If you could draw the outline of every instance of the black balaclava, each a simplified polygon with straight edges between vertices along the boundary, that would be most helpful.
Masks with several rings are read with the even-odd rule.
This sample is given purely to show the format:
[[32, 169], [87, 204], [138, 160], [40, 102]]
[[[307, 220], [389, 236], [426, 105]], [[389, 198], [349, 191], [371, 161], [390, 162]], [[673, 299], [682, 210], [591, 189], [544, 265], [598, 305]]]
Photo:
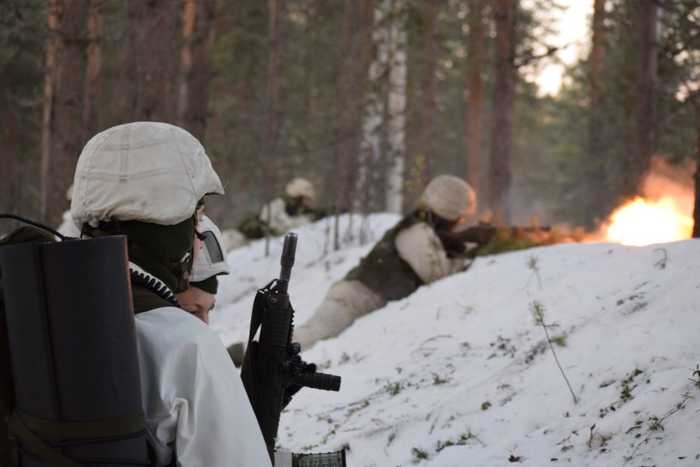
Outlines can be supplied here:
[[218, 279], [216, 275], [215, 275], [207, 279], [197, 282], [191, 282], [190, 286], [198, 288], [204, 291], [213, 295], [216, 295], [218, 288]]
[[89, 236], [119, 235], [127, 235], [129, 260], [165, 283], [175, 294], [187, 289], [189, 276], [191, 271], [193, 244], [195, 233], [195, 215], [184, 221], [174, 225], [162, 225], [136, 221], [113, 221], [101, 223], [97, 229], [93, 229], [88, 226], [83, 229]]

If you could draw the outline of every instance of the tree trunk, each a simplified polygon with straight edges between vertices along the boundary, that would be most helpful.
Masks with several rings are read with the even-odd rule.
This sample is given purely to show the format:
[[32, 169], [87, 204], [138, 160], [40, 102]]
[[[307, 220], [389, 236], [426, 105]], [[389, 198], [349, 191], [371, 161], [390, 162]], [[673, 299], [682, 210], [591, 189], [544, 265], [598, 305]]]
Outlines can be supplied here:
[[46, 58], [46, 78], [44, 86], [44, 106], [42, 124], [41, 179], [41, 209], [42, 219], [49, 224], [56, 225], [61, 221], [62, 214], [68, 207], [66, 192], [71, 183], [76, 161], [84, 141], [83, 123], [86, 61], [86, 25], [88, 9], [87, 2], [52, 0], [49, 7], [48, 21], [50, 33], [47, 41]]
[[49, 214], [49, 206], [50, 180], [49, 176], [51, 167], [51, 152], [52, 120], [55, 90], [57, 79], [57, 67], [61, 38], [58, 32], [63, 13], [63, 0], [50, 0], [47, 15], [48, 32], [45, 61], [45, 73], [43, 89], [43, 98], [40, 169], [40, 212], [42, 220], [47, 221]]
[[496, 222], [506, 222], [510, 221], [509, 196], [511, 181], [511, 162], [514, 91], [516, 72], [514, 63], [515, 45], [515, 20], [517, 4], [517, 0], [495, 0], [493, 5], [496, 28], [496, 37], [494, 79], [492, 102], [493, 106], [491, 128], [491, 150], [489, 172], [489, 195], [490, 206]]
[[433, 130], [436, 105], [435, 95], [436, 91], [436, 25], [439, 6], [439, 0], [426, 0], [423, 4], [423, 12], [425, 24], [424, 64], [424, 74], [421, 85], [422, 90], [421, 97], [422, 102], [420, 108], [420, 127], [416, 149], [416, 155], [422, 163], [420, 178], [421, 187], [425, 187], [431, 176], [431, 166], [433, 143]]
[[467, 151], [467, 181], [477, 193], [477, 197], [481, 200], [481, 154], [482, 136], [481, 117], [483, 109], [483, 83], [482, 70], [484, 66], [483, 59], [484, 42], [485, 38], [484, 29], [484, 0], [473, 0], [469, 2], [468, 21], [469, 28], [467, 49], [468, 59], [466, 103], [467, 107], [466, 143]]
[[7, 84], [0, 75], [0, 102], [4, 106], [1, 114], [2, 120], [2, 125], [0, 128], [0, 144], [2, 145], [3, 151], [7, 156], [3, 158], [3, 168], [2, 166], [3, 179], [0, 185], [0, 211], [8, 213], [19, 213], [20, 207], [20, 185], [18, 185], [19, 165], [19, 156], [17, 110], [11, 98], [11, 90], [6, 88]]
[[696, 109], [696, 129], [697, 133], [696, 138], [696, 161], [695, 184], [695, 190], [694, 211], [693, 220], [694, 218], [693, 238], [700, 238], [700, 104]]
[[405, 136], [407, 76], [407, 36], [404, 9], [406, 4], [404, 0], [387, 0], [391, 16], [388, 28], [388, 69], [389, 84], [387, 108], [387, 161], [386, 206], [388, 211], [400, 214], [403, 209], [403, 189], [405, 173]]
[[183, 43], [181, 51], [180, 72], [180, 81], [178, 101], [178, 119], [179, 125], [185, 128], [201, 140], [205, 138], [208, 112], [209, 84], [212, 76], [209, 61], [209, 56], [215, 37], [214, 19], [215, 15], [215, 0], [186, 0], [184, 6], [182, 31], [183, 35]]
[[103, 0], [89, 0], [87, 24], [88, 43], [87, 48], [83, 119], [83, 141], [86, 141], [95, 134], [98, 130], [96, 107], [97, 98], [100, 88], [100, 80], [102, 61], [102, 41], [103, 21], [102, 16]]
[[281, 52], [281, 22], [286, 0], [268, 0], [268, 53], [266, 95], [266, 128], [264, 133], [265, 137], [266, 156], [277, 162], [278, 141], [280, 126], [280, 105], [279, 101], [280, 95]]
[[268, 101], [267, 110], [267, 130], [266, 141], [269, 146], [270, 152], [266, 155], [269, 157], [274, 157], [276, 152], [279, 133], [279, 106], [280, 82], [280, 29], [281, 11], [284, 7], [285, 0], [268, 0], [269, 16], [269, 23], [268, 34], [269, 48], [267, 72], [267, 97]]
[[[281, 20], [286, 0], [268, 0], [268, 48], [266, 110], [265, 120], [266, 126], [263, 134], [265, 138], [261, 146], [264, 152], [265, 163], [260, 165], [260, 169], [264, 170], [262, 177], [268, 178], [262, 191], [264, 202], [269, 202], [273, 196], [273, 189], [276, 185], [276, 166], [280, 158], [278, 153], [279, 141], [280, 117], [279, 113], [280, 77]], [[265, 251], [265, 256], [269, 256], [269, 236], [266, 236]]]
[[657, 74], [657, 60], [658, 46], [657, 41], [658, 11], [657, 0], [639, 0], [638, 21], [640, 43], [639, 52], [638, 97], [638, 170], [637, 174], [641, 183], [641, 175], [648, 170], [656, 144], [656, 106], [655, 101]]
[[190, 73], [192, 72], [192, 53], [195, 24], [197, 13], [197, 0], [184, 0], [183, 16], [182, 23], [182, 44], [180, 56], [180, 69], [178, 97], [178, 122], [183, 128], [187, 112], [187, 106], [189, 98]]
[[370, 205], [377, 197], [374, 192], [380, 188], [376, 178], [377, 171], [373, 170], [381, 156], [381, 139], [384, 122], [383, 118], [384, 112], [383, 88], [381, 78], [385, 74], [384, 67], [387, 61], [385, 44], [386, 38], [384, 23], [384, 12], [387, 0], [379, 0], [378, 4], [374, 5], [371, 24], [371, 45], [372, 57], [368, 72], [368, 92], [364, 100], [366, 104], [362, 125], [363, 133], [359, 156], [357, 186], [356, 209], [365, 214], [371, 209]]
[[[335, 102], [337, 110], [337, 117], [332, 123], [333, 143], [331, 163], [326, 170], [324, 191], [331, 195], [332, 210], [337, 218], [339, 214], [349, 208], [348, 203], [352, 197], [347, 192], [348, 188], [352, 189], [349, 184], [353, 177], [349, 174], [353, 167], [353, 126], [355, 112], [354, 108], [356, 100], [353, 95], [355, 74], [353, 74], [358, 56], [358, 48], [356, 44], [356, 32], [358, 28], [359, 11], [363, 6], [353, 0], [344, 0], [343, 26], [339, 49], [344, 52], [337, 56], [336, 72], [332, 77], [335, 83]], [[336, 231], [334, 237], [334, 249], [337, 249], [339, 239]]]
[[[345, 104], [341, 107], [341, 111], [344, 115], [343, 138], [341, 161], [342, 173], [342, 182], [339, 189], [341, 197], [337, 207], [344, 211], [351, 211], [359, 208], [361, 195], [359, 179], [360, 175], [360, 167], [364, 160], [363, 153], [363, 113], [365, 109], [365, 99], [368, 89], [368, 82], [369, 70], [372, 59], [373, 42], [372, 37], [373, 30], [374, 0], [345, 0], [346, 10], [345, 26], [350, 45], [347, 50], [352, 51], [344, 61], [345, 91]], [[349, 229], [347, 237], [351, 237], [355, 234]]]
[[592, 45], [589, 59], [590, 63], [590, 89], [588, 135], [588, 150], [590, 171], [587, 182], [588, 188], [588, 194], [587, 198], [589, 205], [587, 211], [589, 216], [606, 211], [609, 200], [605, 153], [603, 144], [604, 140], [601, 136], [604, 120], [602, 106], [603, 66], [604, 60], [605, 28], [604, 24], [606, 0], [594, 0], [594, 10], [592, 22]]
[[123, 87], [129, 103], [124, 111], [123, 121], [143, 120], [177, 123], [177, 104], [176, 91], [180, 45], [178, 23], [180, 2], [169, 0], [127, 0], [127, 23], [126, 34], [128, 42], [124, 52], [125, 81]]
[[369, 203], [373, 204], [372, 208], [383, 209], [398, 213], [402, 211], [405, 158], [406, 55], [406, 31], [403, 10], [405, 5], [404, 0], [381, 0], [374, 9], [373, 42], [376, 53], [369, 70], [369, 90], [363, 126], [363, 138], [358, 186], [364, 198], [360, 203], [364, 209], [370, 209]]

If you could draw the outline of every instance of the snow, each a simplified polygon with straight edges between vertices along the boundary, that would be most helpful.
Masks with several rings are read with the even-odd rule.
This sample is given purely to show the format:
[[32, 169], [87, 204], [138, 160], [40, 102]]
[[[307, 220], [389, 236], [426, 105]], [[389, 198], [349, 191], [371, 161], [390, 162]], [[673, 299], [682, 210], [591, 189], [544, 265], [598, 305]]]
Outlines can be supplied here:
[[[358, 263], [359, 259], [367, 253], [386, 230], [398, 222], [399, 216], [392, 214], [376, 214], [367, 217], [364, 223], [360, 216], [340, 215], [338, 229], [342, 247], [339, 251], [333, 253], [334, 218], [329, 218], [303, 227], [295, 231], [299, 236], [296, 258], [289, 290], [295, 309], [295, 323], [299, 324], [310, 317], [314, 310], [321, 302], [326, 292], [335, 281], [339, 280]], [[229, 252], [227, 259], [232, 271], [230, 275], [220, 276], [217, 308], [210, 318], [212, 327], [218, 332], [226, 345], [247, 339], [251, 309], [256, 290], [279, 276], [283, 237], [270, 239], [269, 255], [265, 257], [265, 240], [257, 240], [246, 246]], [[362, 225], [366, 231], [367, 237], [364, 245], [360, 245], [358, 232]]]
[[[700, 386], [700, 375], [693, 373], [700, 361], [700, 315], [694, 302], [700, 293], [700, 240], [691, 240], [647, 247], [627, 247], [609, 244], [565, 244], [481, 258], [466, 272], [436, 282], [361, 319], [335, 339], [325, 340], [303, 354], [305, 360], [319, 363], [323, 371], [344, 377], [340, 393], [302, 390], [283, 414], [278, 443], [291, 450], [321, 452], [349, 446], [348, 465], [353, 467], [421, 465], [427, 467], [527, 465], [622, 466], [700, 466]], [[372, 246], [349, 242], [339, 251], [323, 255], [328, 222], [321, 222], [299, 229], [299, 253], [290, 288], [298, 323], [308, 319], [332, 283], [342, 277]], [[255, 289], [277, 276], [282, 239], [274, 239], [269, 259], [264, 257], [262, 240], [229, 255], [233, 273], [222, 283], [218, 310], [213, 316], [213, 325], [227, 344], [245, 337]], [[531, 309], [541, 305], [550, 336], [566, 336], [554, 348], [579, 403], [575, 404]], [[374, 241], [397, 220], [396, 215], [376, 215], [369, 218]], [[343, 216], [340, 231], [345, 233], [348, 218]]]

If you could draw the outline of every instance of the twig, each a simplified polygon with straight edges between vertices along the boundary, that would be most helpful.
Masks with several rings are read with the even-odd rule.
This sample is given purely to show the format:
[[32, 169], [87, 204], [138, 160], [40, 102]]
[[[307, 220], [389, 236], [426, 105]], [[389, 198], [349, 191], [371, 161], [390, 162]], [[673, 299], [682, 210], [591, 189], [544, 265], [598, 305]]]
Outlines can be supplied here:
[[334, 234], [333, 251], [338, 251], [340, 248], [340, 237], [339, 233], [340, 221], [339, 222], [340, 217], [340, 213], [337, 206], [333, 206], [334, 218]]
[[[659, 419], [654, 422], [661, 427], [664, 421], [684, 408], [688, 400], [694, 398], [687, 393], [684, 393], [682, 399], [674, 408], [670, 410], [663, 416]], [[644, 444], [648, 443], [651, 438], [651, 429], [645, 438], [638, 443], [634, 448], [630, 455], [625, 457], [625, 464], [629, 463], [633, 459], [640, 447]]]
[[320, 258], [318, 259], [322, 259], [324, 258], [328, 255], [330, 246], [331, 224], [332, 219], [330, 215], [327, 219], [325, 229], [324, 246], [322, 254]]
[[549, 347], [552, 353], [556, 363], [564, 379], [573, 399], [574, 404], [577, 404], [578, 402], [577, 398], [567, 377], [559, 361], [558, 357], [554, 348], [552, 344], [550, 336], [546, 324], [542, 323], [543, 328], [546, 336]]
[[532, 271], [536, 278], [538, 283], [539, 290], [542, 290], [542, 284], [540, 275], [539, 270], [538, 259], [534, 256], [530, 256], [527, 261], [527, 267]]
[[661, 270], [665, 269], [667, 264], [668, 258], [668, 253], [666, 249], [664, 248], [658, 248], [654, 249], [654, 252], [660, 251], [663, 255], [662, 258], [655, 262], [654, 266]]
[[596, 424], [593, 424], [589, 429], [589, 437], [586, 443], [588, 448], [591, 449], [592, 447], [593, 441], [593, 437], [596, 426]]
[[561, 373], [573, 399], [575, 405], [579, 402], [572, 387], [561, 365], [551, 339], [547, 326], [544, 322], [544, 316], [543, 305], [537, 301], [533, 301], [531, 305], [533, 315], [537, 323], [541, 325], [544, 331], [548, 345], [554, 358], [555, 362]]

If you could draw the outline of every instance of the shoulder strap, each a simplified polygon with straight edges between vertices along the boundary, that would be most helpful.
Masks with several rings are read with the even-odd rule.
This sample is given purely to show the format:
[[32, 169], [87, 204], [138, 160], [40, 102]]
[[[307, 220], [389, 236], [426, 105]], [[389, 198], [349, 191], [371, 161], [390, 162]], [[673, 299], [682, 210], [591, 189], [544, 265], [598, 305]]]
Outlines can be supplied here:
[[68, 440], [95, 440], [134, 435], [144, 431], [144, 417], [142, 413], [93, 421], [79, 422], [52, 421], [35, 417], [15, 410], [8, 420], [9, 431], [16, 437], [22, 448], [57, 467], [80, 467], [84, 465], [66, 456], [58, 449], [49, 444], [45, 439]]
[[85, 467], [67, 457], [57, 449], [51, 446], [30, 430], [25, 424], [20, 416], [15, 412], [10, 417], [8, 421], [8, 426], [10, 431], [17, 439], [24, 449], [38, 457], [46, 460], [56, 467]]

